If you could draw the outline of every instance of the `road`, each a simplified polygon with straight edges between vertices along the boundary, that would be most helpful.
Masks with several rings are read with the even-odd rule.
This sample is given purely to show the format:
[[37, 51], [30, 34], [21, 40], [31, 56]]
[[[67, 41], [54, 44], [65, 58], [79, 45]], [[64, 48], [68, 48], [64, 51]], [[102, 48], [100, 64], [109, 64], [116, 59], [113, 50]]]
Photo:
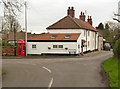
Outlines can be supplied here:
[[5, 73], [4, 77], [3, 78], [3, 87], [107, 87], [108, 85], [106, 81], [101, 74], [101, 70], [102, 70], [101, 66], [104, 60], [105, 60], [113, 55], [112, 52], [106, 52], [104, 51], [96, 55], [88, 57], [84, 57], [80, 58], [79, 57], [65, 58], [48, 58], [40, 59], [36, 58], [26, 59], [3, 59], [3, 70]]

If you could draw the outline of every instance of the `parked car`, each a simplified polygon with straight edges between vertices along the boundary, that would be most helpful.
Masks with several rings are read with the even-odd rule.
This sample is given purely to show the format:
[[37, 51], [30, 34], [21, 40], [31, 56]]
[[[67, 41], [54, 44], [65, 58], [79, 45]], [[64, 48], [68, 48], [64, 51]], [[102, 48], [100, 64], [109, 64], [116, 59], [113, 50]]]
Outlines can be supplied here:
[[109, 50], [110, 51], [111, 50], [111, 46], [110, 43], [105, 43], [104, 46], [104, 50]]

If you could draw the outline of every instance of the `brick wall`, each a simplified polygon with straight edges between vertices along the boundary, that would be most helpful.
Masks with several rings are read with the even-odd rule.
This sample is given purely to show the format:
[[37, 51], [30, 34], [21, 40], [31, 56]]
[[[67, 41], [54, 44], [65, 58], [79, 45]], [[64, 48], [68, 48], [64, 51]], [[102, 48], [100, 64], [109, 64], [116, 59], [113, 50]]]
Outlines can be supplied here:
[[10, 55], [14, 55], [14, 47], [3, 47], [2, 50], [2, 55], [6, 55], [6, 54]]

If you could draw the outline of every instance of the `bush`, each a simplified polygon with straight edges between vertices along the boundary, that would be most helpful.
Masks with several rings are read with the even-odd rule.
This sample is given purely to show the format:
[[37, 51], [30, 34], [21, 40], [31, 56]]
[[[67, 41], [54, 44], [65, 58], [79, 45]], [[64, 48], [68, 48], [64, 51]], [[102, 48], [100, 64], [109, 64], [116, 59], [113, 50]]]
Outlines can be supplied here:
[[116, 41], [113, 49], [114, 57], [120, 60], [120, 39]]
[[7, 43], [4, 41], [2, 41], [2, 46], [6, 46]]

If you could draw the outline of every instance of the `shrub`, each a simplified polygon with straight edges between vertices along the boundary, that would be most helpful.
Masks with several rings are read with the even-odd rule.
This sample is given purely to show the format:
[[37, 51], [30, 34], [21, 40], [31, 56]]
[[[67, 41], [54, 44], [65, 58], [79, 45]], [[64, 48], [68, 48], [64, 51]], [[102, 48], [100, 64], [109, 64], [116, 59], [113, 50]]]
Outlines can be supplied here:
[[7, 43], [4, 41], [2, 41], [2, 46], [6, 46]]
[[120, 60], [120, 39], [116, 41], [113, 49], [114, 57]]

